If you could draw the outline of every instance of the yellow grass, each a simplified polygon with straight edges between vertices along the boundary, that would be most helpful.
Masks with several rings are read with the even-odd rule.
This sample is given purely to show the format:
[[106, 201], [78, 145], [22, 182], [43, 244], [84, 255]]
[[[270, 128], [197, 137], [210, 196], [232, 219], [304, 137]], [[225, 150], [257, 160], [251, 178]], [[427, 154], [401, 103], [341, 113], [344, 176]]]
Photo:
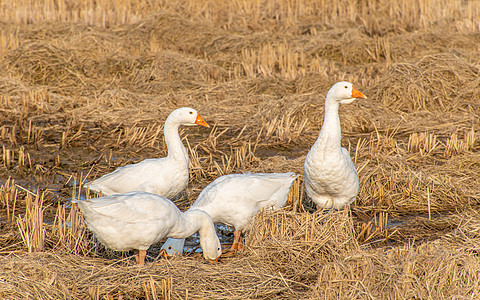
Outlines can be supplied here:
[[74, 6], [71, 2], [64, 0], [57, 1], [49, 0], [40, 1], [24, 0], [14, 2], [2, 1], [0, 16], [6, 21], [21, 23], [48, 21], [79, 22], [91, 25], [104, 26], [110, 26], [136, 22], [152, 12], [161, 10], [178, 13], [193, 19], [203, 19], [223, 27], [242, 26], [260, 26], [268, 20], [272, 23], [287, 27], [294, 25], [301, 19], [312, 16], [319, 16], [319, 22], [334, 25], [344, 21], [354, 22], [360, 19], [371, 33], [381, 30], [380, 22], [387, 20], [392, 21], [394, 29], [430, 26], [443, 19], [452, 18], [448, 21], [460, 20], [465, 28], [471, 30], [478, 30], [478, 20], [479, 5], [473, 1], [468, 2], [441, 0], [408, 0], [358, 2], [353, 0], [328, 2], [319, 0], [313, 1], [299, 0], [276, 0], [250, 1], [240, 0], [224, 2], [212, 1], [167, 1], [145, 2], [134, 0], [105, 0], [92, 2], [87, 0], [77, 1]]
[[33, 252], [42, 251], [45, 249], [45, 233], [43, 216], [44, 202], [44, 194], [39, 195], [39, 191], [35, 194], [27, 193], [25, 200], [25, 216], [19, 215], [17, 218], [17, 224], [22, 237], [23, 242], [29, 253]]

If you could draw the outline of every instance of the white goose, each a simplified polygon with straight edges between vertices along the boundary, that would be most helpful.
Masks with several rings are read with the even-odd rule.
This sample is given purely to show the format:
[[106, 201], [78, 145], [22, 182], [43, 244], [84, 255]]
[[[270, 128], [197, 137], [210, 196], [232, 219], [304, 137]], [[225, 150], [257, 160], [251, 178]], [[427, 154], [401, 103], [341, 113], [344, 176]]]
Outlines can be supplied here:
[[187, 186], [189, 177], [189, 159], [188, 154], [180, 138], [178, 131], [180, 125], [200, 125], [206, 127], [210, 127], [193, 108], [183, 107], [172, 112], [168, 117], [164, 126], [164, 135], [168, 151], [167, 157], [156, 159], [147, 159], [139, 163], [133, 164], [118, 168], [113, 172], [105, 175], [89, 183], [85, 184], [86, 188], [108, 195], [133, 191], [143, 191], [152, 193], [169, 198], [173, 198]]
[[349, 153], [346, 149], [341, 147], [341, 130], [338, 110], [340, 104], [347, 104], [352, 102], [357, 98], [367, 98], [362, 93], [355, 89], [351, 83], [347, 82], [339, 82], [334, 84], [327, 94], [325, 104], [325, 115], [323, 124], [318, 138], [306, 157], [304, 165], [304, 170], [306, 193], [314, 202], [319, 210], [325, 208], [341, 208], [351, 203], [355, 200], [359, 187], [359, 182], [356, 170]]
[[104, 245], [116, 251], [135, 250], [137, 264], [143, 265], [147, 249], [153, 244], [165, 237], [184, 238], [189, 236], [198, 231], [200, 235], [200, 243], [205, 259], [216, 261], [221, 254], [221, 246], [211, 217], [203, 211], [196, 209], [192, 209], [183, 213], [168, 199], [154, 194], [143, 192], [131, 192], [87, 200], [75, 200], [84, 216], [88, 227]]
[[[243, 243], [241, 239], [241, 232], [245, 229], [252, 218], [263, 208], [270, 208], [277, 209], [283, 207], [287, 201], [289, 190], [293, 182], [298, 176], [291, 172], [286, 173], [259, 173], [233, 174], [221, 176], [207, 186], [200, 194], [197, 199], [187, 211], [194, 210], [201, 210], [207, 212], [212, 218], [215, 223], [221, 223], [234, 227], [234, 241], [230, 250], [235, 251], [238, 249], [243, 249]], [[181, 254], [183, 250], [184, 240], [174, 239], [169, 238], [162, 247], [170, 255], [177, 253]]]

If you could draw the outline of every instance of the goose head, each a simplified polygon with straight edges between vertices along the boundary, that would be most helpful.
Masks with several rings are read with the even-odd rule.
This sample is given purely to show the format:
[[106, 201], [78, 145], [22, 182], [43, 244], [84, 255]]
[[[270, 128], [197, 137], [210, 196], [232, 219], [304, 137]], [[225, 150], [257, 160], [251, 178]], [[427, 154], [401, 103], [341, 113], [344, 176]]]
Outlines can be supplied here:
[[352, 83], [344, 81], [338, 82], [331, 87], [327, 94], [326, 98], [328, 102], [333, 101], [342, 104], [347, 104], [352, 102], [358, 98], [362, 98], [366, 99], [367, 97], [359, 91], [354, 88]]
[[211, 262], [217, 262], [222, 253], [222, 250], [220, 242], [217, 235], [215, 234], [213, 235], [208, 235], [203, 238], [200, 239], [200, 243], [203, 251], [203, 255], [205, 259]]
[[211, 261], [218, 261], [218, 259], [222, 253], [222, 250], [220, 242], [216, 233], [216, 230], [212, 219], [209, 214], [201, 210], [195, 209], [190, 209], [185, 212], [188, 216], [189, 219], [193, 219], [195, 223], [199, 225], [200, 245], [203, 251], [203, 255], [206, 260]]
[[177, 109], [171, 113], [168, 117], [166, 121], [166, 123], [174, 123], [180, 125], [184, 125], [191, 126], [198, 125], [206, 127], [210, 127], [203, 119], [195, 109], [187, 107], [184, 107]]

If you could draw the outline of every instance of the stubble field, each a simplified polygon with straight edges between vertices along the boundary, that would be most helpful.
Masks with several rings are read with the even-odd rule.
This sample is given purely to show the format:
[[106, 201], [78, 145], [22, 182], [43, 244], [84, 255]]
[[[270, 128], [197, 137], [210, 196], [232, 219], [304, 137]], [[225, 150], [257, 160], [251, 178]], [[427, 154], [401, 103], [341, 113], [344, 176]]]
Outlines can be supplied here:
[[[333, 1], [273, 0], [249, 1], [143, 1], [139, 0], [59, 1], [0, 1], [0, 291], [1, 299], [343, 299], [475, 299], [480, 297], [480, 136], [480, 3], [476, 1], [420, 0]], [[234, 257], [226, 257], [216, 264], [207, 264], [198, 252], [169, 259], [157, 258], [158, 245], [152, 248], [145, 267], [136, 267], [129, 253], [115, 253], [94, 242], [71, 198], [86, 197], [79, 183], [98, 177], [124, 165], [167, 155], [163, 137], [163, 122], [172, 110], [184, 106], [194, 107], [213, 128], [185, 127], [180, 130], [191, 159], [189, 188], [174, 202], [184, 211], [207, 184], [225, 173], [294, 171], [301, 175], [295, 182], [285, 209], [274, 213], [264, 212], [256, 217], [246, 235], [246, 250]], [[360, 178], [360, 194], [348, 210], [316, 214], [303, 189], [303, 163], [321, 128], [326, 91], [337, 81], [350, 81], [369, 98], [340, 107], [343, 146], [350, 151]], [[228, 240], [230, 232], [220, 233]]]

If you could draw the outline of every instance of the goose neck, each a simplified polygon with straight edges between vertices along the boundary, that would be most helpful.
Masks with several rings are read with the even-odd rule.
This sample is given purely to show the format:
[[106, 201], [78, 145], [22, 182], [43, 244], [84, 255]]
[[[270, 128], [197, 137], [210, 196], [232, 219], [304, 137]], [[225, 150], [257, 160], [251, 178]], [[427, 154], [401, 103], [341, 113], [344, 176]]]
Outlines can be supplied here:
[[171, 157], [182, 160], [186, 160], [188, 163], [188, 157], [187, 152], [180, 138], [179, 131], [180, 124], [167, 119], [164, 129], [164, 136], [168, 151], [168, 157]]
[[213, 222], [211, 218], [207, 213], [202, 210], [196, 209], [189, 209], [184, 213], [189, 222], [192, 222], [196, 227], [200, 234], [201, 235], [205, 235], [210, 231], [214, 230], [214, 227]]
[[220, 244], [215, 228], [213, 221], [209, 214], [202, 210], [196, 209], [189, 209], [184, 213], [187, 220], [187, 223], [190, 222], [193, 224], [191, 228], [197, 228], [194, 230], [199, 232], [200, 238], [200, 245], [203, 250], [203, 255], [205, 259], [214, 260], [221, 255], [221, 248]]
[[328, 139], [330, 143], [340, 144], [341, 140], [341, 132], [340, 121], [338, 111], [339, 107], [339, 103], [335, 101], [329, 101], [328, 97], [325, 106], [325, 113], [324, 120], [320, 134], [319, 139]]
[[[218, 245], [219, 249], [220, 246], [213, 221], [209, 214], [201, 210], [197, 209], [187, 210], [186, 214], [188, 214], [188, 218], [195, 220], [197, 227], [198, 225], [198, 230], [200, 237], [200, 244], [204, 252], [204, 257], [207, 258], [214, 248], [213, 249], [211, 245], [215, 240]], [[219, 256], [221, 252], [214, 257], [209, 259], [214, 259]]]
[[177, 238], [185, 238], [197, 232], [202, 233], [202, 229], [209, 220], [203, 215], [207, 214], [202, 211], [196, 210], [187, 210], [186, 212], [182, 213], [181, 217], [177, 223], [177, 225], [172, 231], [170, 237]]

